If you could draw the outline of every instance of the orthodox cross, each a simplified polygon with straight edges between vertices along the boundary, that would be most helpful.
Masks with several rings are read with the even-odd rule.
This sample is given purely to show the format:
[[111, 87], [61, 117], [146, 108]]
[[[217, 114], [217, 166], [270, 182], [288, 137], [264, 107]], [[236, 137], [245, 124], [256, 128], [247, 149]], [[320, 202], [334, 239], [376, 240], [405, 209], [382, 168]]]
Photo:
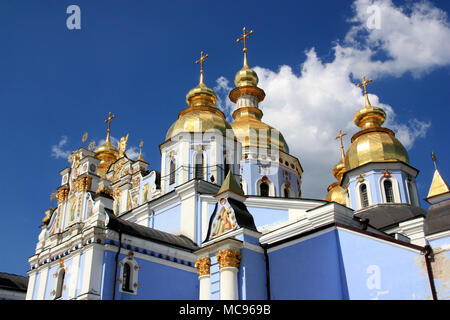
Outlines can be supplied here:
[[109, 116], [105, 121], [105, 123], [108, 123], [107, 136], [107, 142], [109, 142], [110, 138], [110, 124], [111, 120], [115, 118], [115, 116], [110, 112], [109, 111]]
[[200, 59], [195, 62], [197, 65], [199, 62], [201, 67], [200, 72], [200, 83], [204, 84], [203, 83], [203, 63], [205, 59], [210, 55], [206, 54], [205, 56], [203, 51], [201, 51], [201, 55]]
[[243, 52], [246, 53], [247, 51], [246, 43], [246, 39], [249, 35], [253, 33], [253, 30], [252, 30], [247, 33], [246, 34], [246, 29], [247, 28], [243, 27], [243, 34], [241, 38], [240, 36], [240, 38], [236, 40], [236, 42], [240, 42], [242, 39], [244, 44]]
[[344, 161], [345, 156], [343, 144], [343, 140], [342, 138], [346, 135], [348, 134], [345, 131], [343, 134], [341, 129], [339, 129], [339, 135], [334, 138], [335, 140], [339, 139], [340, 140], [341, 156]]
[[359, 87], [361, 87], [361, 85], [364, 89], [364, 93], [366, 96], [368, 92], [367, 91], [367, 84], [373, 81], [373, 79], [366, 80], [364, 75], [363, 77], [363, 81], [359, 84], [356, 85]]
[[364, 75], [363, 77], [363, 81], [359, 84], [356, 85], [359, 87], [361, 87], [361, 85], [364, 89], [364, 93], [366, 100], [366, 106], [371, 106], [370, 103], [369, 98], [368, 100], [367, 84], [373, 81], [373, 79], [366, 80]]

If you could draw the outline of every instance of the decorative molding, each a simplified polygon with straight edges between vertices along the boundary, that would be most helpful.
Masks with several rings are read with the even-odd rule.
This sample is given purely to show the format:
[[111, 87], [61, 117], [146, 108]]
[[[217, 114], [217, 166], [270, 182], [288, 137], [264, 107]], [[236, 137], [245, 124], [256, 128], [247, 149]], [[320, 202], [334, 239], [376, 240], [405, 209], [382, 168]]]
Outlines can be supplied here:
[[231, 249], [226, 249], [216, 253], [216, 256], [220, 269], [228, 267], [232, 267], [239, 268], [239, 266], [241, 259], [241, 255], [240, 251]]
[[209, 257], [202, 257], [204, 258], [199, 258], [195, 263], [195, 267], [198, 271], [198, 275], [201, 276], [209, 275], [210, 273], [210, 271], [211, 261]]

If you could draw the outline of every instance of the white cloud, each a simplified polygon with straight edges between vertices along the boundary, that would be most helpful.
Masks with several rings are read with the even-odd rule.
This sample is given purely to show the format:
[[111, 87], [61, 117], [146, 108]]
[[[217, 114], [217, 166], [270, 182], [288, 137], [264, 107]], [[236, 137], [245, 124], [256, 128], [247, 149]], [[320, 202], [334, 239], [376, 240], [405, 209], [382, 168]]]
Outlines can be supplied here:
[[66, 145], [68, 139], [67, 136], [62, 136], [60, 140], [57, 145], [53, 145], [51, 148], [51, 156], [57, 159], [58, 159], [62, 158], [67, 159], [71, 153], [71, 151], [69, 150], [63, 150], [64, 145]]
[[[394, 76], [398, 77], [410, 72], [414, 77], [418, 77], [436, 68], [450, 64], [450, 31], [445, 13], [426, 2], [417, 3], [408, 8], [395, 6], [390, 0], [358, 0], [353, 3], [354, 16], [349, 20], [353, 23], [342, 44], [334, 44], [334, 59], [327, 63], [322, 62], [313, 48], [307, 50], [305, 60], [299, 69], [284, 65], [278, 70], [274, 71], [261, 67], [253, 67], [260, 79], [259, 86], [265, 90], [266, 97], [260, 106], [264, 113], [263, 121], [273, 126], [282, 132], [290, 148], [290, 152], [299, 158], [304, 170], [302, 190], [304, 197], [323, 198], [326, 193], [326, 188], [334, 179], [330, 171], [340, 158], [339, 144], [334, 139], [340, 129], [348, 133], [343, 144], [347, 149], [350, 143], [350, 137], [359, 130], [353, 122], [353, 114], [364, 105], [363, 91], [354, 84], [365, 75], [379, 79], [386, 76]], [[384, 126], [396, 131], [396, 136], [408, 149], [413, 146], [415, 139], [424, 137], [431, 124], [417, 119], [403, 119], [406, 123], [398, 123], [392, 106], [382, 103], [377, 95], [369, 94], [371, 103], [384, 109], [387, 114], [387, 120]], [[368, 17], [367, 8], [370, 4], [378, 6], [381, 19], [379, 29], [367, 29], [366, 25]], [[222, 77], [217, 81], [220, 89], [229, 89], [228, 81]], [[226, 106], [223, 110], [233, 110]]]
[[234, 109], [234, 105], [228, 98], [228, 93], [233, 89], [229, 84], [229, 80], [222, 76], [216, 80], [217, 85], [212, 89], [216, 92], [218, 100], [217, 103], [217, 108], [218, 108], [227, 116], [227, 120], [231, 122], [232, 118], [231, 115]]

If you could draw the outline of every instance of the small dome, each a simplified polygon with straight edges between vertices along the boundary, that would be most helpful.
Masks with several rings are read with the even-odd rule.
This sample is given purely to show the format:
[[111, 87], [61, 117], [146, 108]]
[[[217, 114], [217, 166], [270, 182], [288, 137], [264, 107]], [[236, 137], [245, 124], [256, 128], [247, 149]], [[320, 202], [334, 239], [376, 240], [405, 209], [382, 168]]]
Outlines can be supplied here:
[[339, 180], [342, 176], [344, 173], [346, 169], [345, 165], [342, 159], [333, 167], [332, 172], [334, 177]]
[[[166, 140], [170, 139], [179, 133], [186, 132], [190, 133], [199, 132], [203, 133], [207, 131], [218, 130], [224, 137], [226, 134], [226, 130], [228, 129], [232, 130], [231, 126], [226, 120], [225, 115], [219, 110], [215, 108], [205, 107], [197, 107], [195, 108], [191, 107], [182, 111], [178, 119], [169, 129], [166, 135]], [[183, 112], [188, 111], [190, 112]]]
[[346, 204], [346, 198], [345, 191], [342, 186], [340, 186], [338, 182], [334, 183], [328, 187], [328, 192], [324, 199], [325, 201], [334, 202], [338, 203], [345, 206]]
[[246, 65], [244, 65], [242, 69], [238, 71], [235, 77], [235, 85], [236, 87], [249, 86], [257, 86], [257, 85], [259, 81], [258, 77], [255, 71], [254, 71]]
[[401, 161], [409, 164], [409, 157], [407, 151], [398, 139], [396, 139], [394, 134], [390, 129], [384, 128], [376, 128], [361, 131], [355, 134], [352, 139], [353, 141], [346, 154], [345, 159], [345, 165], [348, 171], [370, 162], [388, 162]]
[[[289, 148], [281, 132], [260, 120], [262, 116], [262, 112], [256, 108], [242, 108], [235, 111], [235, 121], [231, 125], [236, 137], [241, 143], [243, 148], [251, 146], [261, 148], [277, 148], [289, 154]], [[259, 141], [260, 133], [265, 134]], [[240, 114], [236, 116], [236, 111]]]

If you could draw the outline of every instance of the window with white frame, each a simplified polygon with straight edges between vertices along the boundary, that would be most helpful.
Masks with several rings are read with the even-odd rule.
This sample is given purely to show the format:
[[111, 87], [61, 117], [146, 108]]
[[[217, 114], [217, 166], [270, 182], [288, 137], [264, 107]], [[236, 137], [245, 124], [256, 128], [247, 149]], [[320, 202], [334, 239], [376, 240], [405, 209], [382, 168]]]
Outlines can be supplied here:
[[140, 269], [140, 267], [134, 258], [133, 253], [131, 250], [127, 257], [119, 263], [121, 267], [120, 276], [120, 284], [119, 288], [121, 292], [132, 294], [137, 294], [137, 290], [139, 286], [138, 282], [138, 272]]
[[359, 185], [360, 199], [361, 207], [363, 208], [369, 206], [369, 202], [367, 186], [365, 183], [363, 183]]
[[169, 185], [171, 185], [175, 183], [175, 173], [176, 175], [175, 168], [175, 160], [171, 159], [169, 163]]

